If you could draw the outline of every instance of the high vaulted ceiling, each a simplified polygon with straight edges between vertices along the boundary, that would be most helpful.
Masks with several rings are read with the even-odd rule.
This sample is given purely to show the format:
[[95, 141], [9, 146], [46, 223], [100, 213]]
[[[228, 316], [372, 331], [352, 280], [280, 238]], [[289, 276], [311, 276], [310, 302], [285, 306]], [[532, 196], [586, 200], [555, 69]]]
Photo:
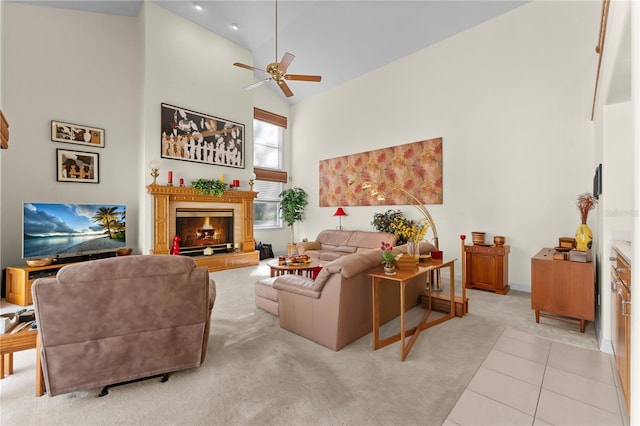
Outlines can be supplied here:
[[[294, 74], [319, 74], [323, 78], [321, 83], [292, 81], [288, 83], [295, 95], [286, 101], [294, 104], [335, 87], [343, 83], [518, 7], [529, 0], [440, 0], [385, 1], [378, 0], [278, 0], [278, 38], [277, 61], [285, 51], [297, 56], [287, 71]], [[253, 66], [263, 69], [276, 59], [275, 34], [275, 0], [237, 0], [233, 1], [203, 0], [149, 0], [251, 51], [253, 55]], [[22, 3], [136, 17], [143, 2], [123, 0], [99, 1], [38, 1], [14, 0]], [[282, 96], [275, 84], [269, 81], [268, 86]], [[265, 77], [256, 72], [256, 81]], [[239, 73], [251, 71], [236, 68]], [[232, 29], [231, 24], [237, 24], [238, 30]]]

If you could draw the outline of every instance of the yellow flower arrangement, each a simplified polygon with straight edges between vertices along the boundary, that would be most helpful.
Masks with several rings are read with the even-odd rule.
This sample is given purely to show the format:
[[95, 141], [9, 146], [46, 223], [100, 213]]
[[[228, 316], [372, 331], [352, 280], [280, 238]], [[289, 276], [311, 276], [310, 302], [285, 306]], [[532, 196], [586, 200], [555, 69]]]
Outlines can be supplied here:
[[417, 242], [421, 241], [423, 239], [430, 227], [430, 223], [426, 219], [414, 220], [410, 220], [404, 217], [396, 217], [392, 223], [391, 227], [396, 235], [402, 237], [408, 241]]

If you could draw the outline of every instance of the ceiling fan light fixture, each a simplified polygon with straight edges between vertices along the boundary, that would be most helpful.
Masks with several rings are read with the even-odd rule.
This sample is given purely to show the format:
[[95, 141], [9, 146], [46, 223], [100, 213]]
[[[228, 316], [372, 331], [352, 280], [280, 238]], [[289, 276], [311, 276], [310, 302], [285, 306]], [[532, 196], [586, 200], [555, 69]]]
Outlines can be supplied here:
[[235, 23], [231, 23], [230, 27], [231, 27], [232, 30], [237, 31], [239, 30], [239, 26]]
[[198, 4], [200, 3], [195, 2], [194, 1], [193, 6], [197, 11], [202, 11], [203, 9], [202, 5]]
[[[270, 63], [265, 70], [237, 62], [232, 65], [242, 68], [254, 71], [259, 71], [264, 73], [269, 77], [244, 88], [248, 90], [256, 87], [260, 85], [265, 81], [275, 81], [286, 97], [292, 97], [293, 93], [287, 84], [284, 80], [291, 80], [313, 82], [321, 82], [321, 76], [317, 75], [291, 74], [287, 74], [288, 68], [295, 56], [286, 51], [278, 63], [278, 27], [277, 0], [275, 0], [275, 57], [274, 62]], [[237, 25], [232, 23], [231, 26], [235, 31], [239, 29]]]

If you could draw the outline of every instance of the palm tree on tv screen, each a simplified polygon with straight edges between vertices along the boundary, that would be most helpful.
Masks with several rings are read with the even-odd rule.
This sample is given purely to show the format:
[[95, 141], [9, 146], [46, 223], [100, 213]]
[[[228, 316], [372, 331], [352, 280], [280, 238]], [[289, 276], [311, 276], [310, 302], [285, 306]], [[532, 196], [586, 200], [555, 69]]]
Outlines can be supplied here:
[[92, 218], [94, 221], [98, 222], [101, 227], [107, 229], [108, 233], [110, 239], [113, 239], [112, 226], [115, 226], [118, 222], [120, 213], [116, 212], [117, 207], [100, 207], [96, 213]]

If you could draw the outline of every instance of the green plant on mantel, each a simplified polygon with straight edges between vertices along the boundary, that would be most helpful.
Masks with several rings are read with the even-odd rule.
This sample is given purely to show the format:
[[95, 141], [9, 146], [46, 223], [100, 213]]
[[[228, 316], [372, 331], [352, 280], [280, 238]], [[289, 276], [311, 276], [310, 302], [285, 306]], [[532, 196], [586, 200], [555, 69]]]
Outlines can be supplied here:
[[204, 179], [200, 178], [202, 179], [197, 179], [191, 182], [192, 187], [198, 190], [200, 194], [206, 194], [215, 195], [221, 198], [226, 189], [226, 184], [218, 180], [212, 179]]

